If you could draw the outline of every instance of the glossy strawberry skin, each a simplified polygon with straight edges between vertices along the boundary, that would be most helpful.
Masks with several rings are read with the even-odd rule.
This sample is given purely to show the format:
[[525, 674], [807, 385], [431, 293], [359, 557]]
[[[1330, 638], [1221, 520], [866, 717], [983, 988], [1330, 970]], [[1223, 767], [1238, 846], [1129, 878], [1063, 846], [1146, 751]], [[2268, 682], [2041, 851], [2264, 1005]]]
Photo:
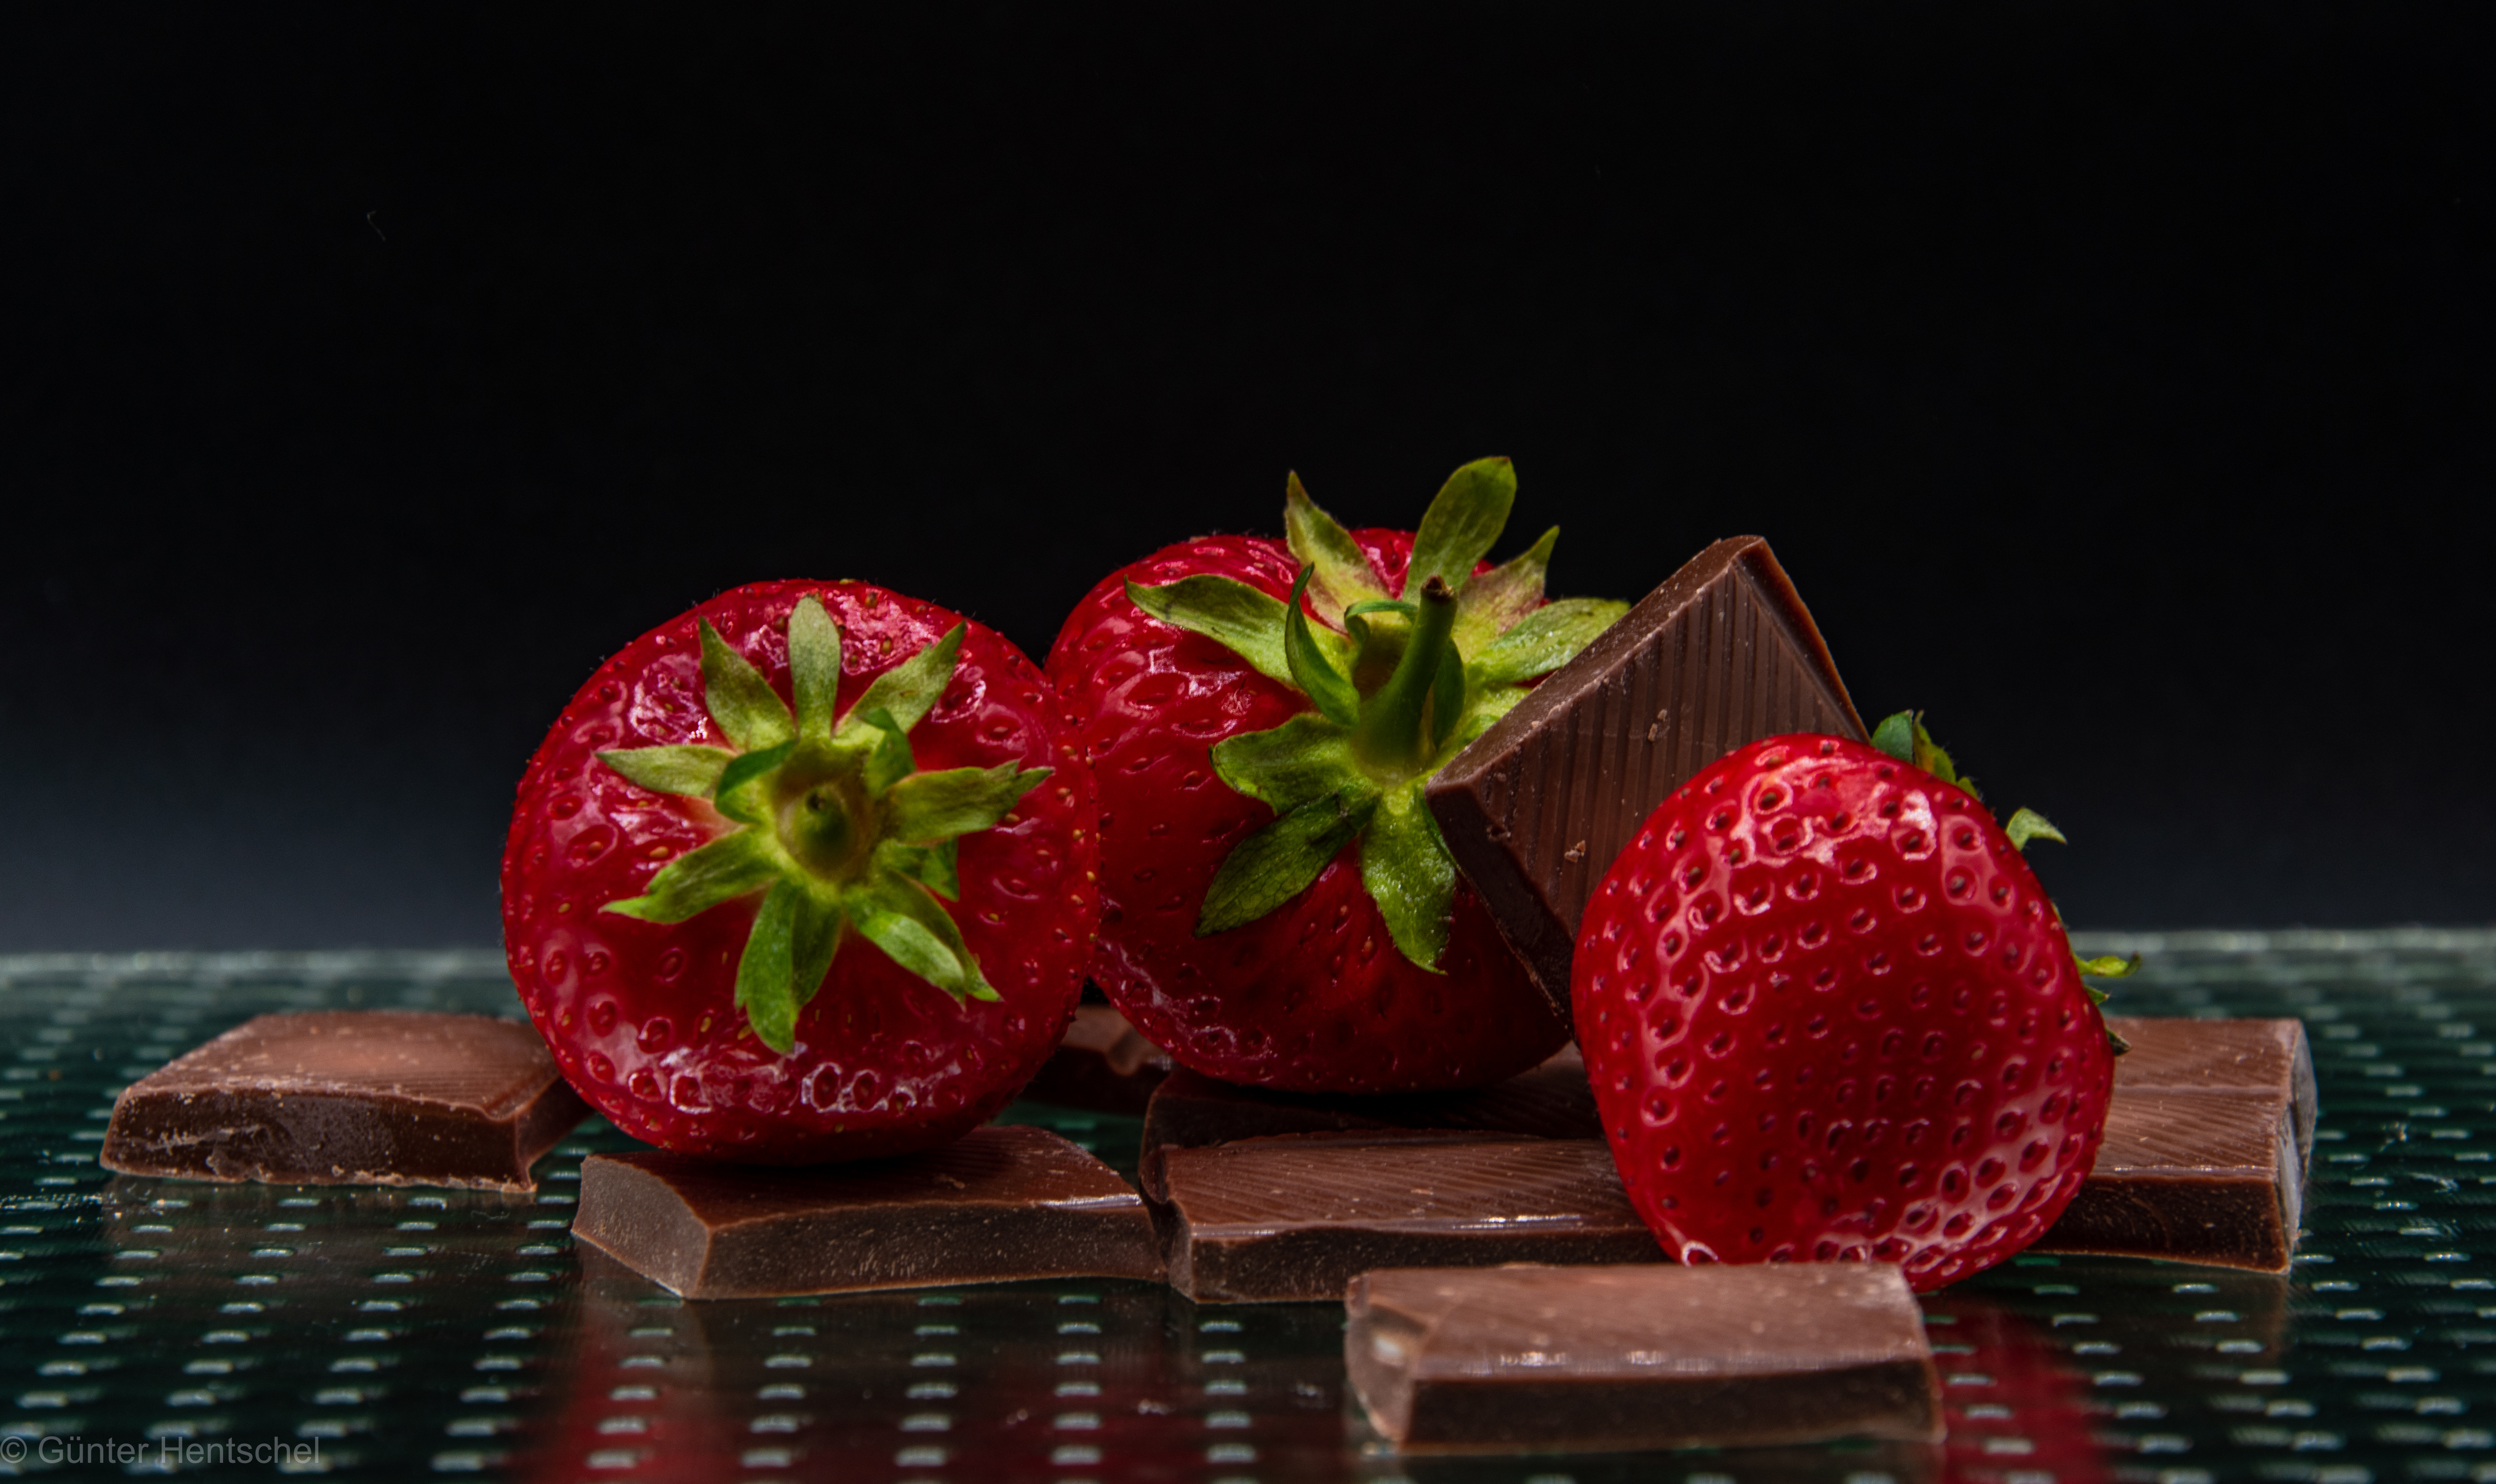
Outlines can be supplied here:
[[1044, 1062], [1072, 1017], [1098, 920], [1096, 803], [1089, 777], [1046, 682], [1016, 647], [981, 624], [969, 624], [952, 685], [909, 737], [922, 770], [1016, 762], [1055, 770], [1002, 824], [959, 841], [960, 900], [948, 906], [1003, 1002], [957, 1002], [853, 935], [798, 1021], [796, 1052], [785, 1058], [758, 1042], [733, 1002], [736, 969], [759, 899], [730, 901], [676, 925], [660, 925], [599, 910], [640, 894], [663, 864], [732, 828], [705, 801], [644, 790], [598, 759], [599, 751], [724, 740], [704, 706], [696, 618], [705, 618], [788, 698], [787, 622], [800, 597], [817, 595], [844, 635], [838, 705], [846, 710], [872, 679], [962, 622], [946, 609], [858, 582], [766, 582], [734, 589], [643, 635], [601, 666], [575, 696], [527, 767], [508, 839], [502, 877], [507, 955], [525, 1005], [572, 1085], [624, 1131], [664, 1148], [757, 1162], [804, 1162], [892, 1155], [944, 1143], [992, 1117]]
[[1689, 1261], [1878, 1259], [1902, 1263], [1918, 1290], [1933, 1289], [2017, 1252], [2052, 1222], [2091, 1169], [2113, 1075], [2108, 1039], [2051, 906], [2020, 853], [1968, 792], [1864, 745], [1835, 738], [1788, 735], [1740, 748], [1667, 798], [1601, 881], [1583, 919], [1573, 970], [1574, 1005], [1594, 1090], [1630, 1196], [1671, 1254]]
[[[1282, 541], [1222, 535], [1174, 544], [1104, 578], [1068, 616], [1046, 662], [1101, 788], [1103, 927], [1091, 976], [1140, 1031], [1189, 1067], [1230, 1081], [1309, 1093], [1412, 1091], [1482, 1085], [1532, 1067], [1568, 1040], [1569, 1029], [1532, 986], [1470, 887], [1458, 885], [1443, 974], [1421, 971], [1398, 953], [1360, 879], [1357, 842], [1345, 848], [1311, 887], [1264, 919], [1202, 939], [1193, 933], [1207, 886], [1229, 850], [1275, 817], [1268, 806], [1234, 792], [1215, 775], [1210, 749], [1226, 737], [1269, 729], [1311, 706], [1300, 694], [1259, 673], [1217, 641], [1169, 626], [1139, 610], [1124, 591], [1201, 574], [1228, 576], [1288, 601], [1296, 564]], [[1399, 589], [1413, 543], [1410, 533], [1361, 529], [1352, 533], [1388, 591]]]

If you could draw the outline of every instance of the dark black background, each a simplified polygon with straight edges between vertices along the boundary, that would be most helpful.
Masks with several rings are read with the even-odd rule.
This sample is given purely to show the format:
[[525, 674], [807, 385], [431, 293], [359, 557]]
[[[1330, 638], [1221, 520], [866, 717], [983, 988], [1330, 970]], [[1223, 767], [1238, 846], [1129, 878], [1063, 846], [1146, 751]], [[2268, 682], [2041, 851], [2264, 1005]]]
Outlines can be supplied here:
[[1557, 521], [1556, 590], [1636, 597], [1717, 535], [1765, 533], [1811, 603], [1866, 714], [1919, 704], [1999, 806], [2033, 804], [2074, 836], [2040, 863], [2074, 923], [2102, 926], [2486, 921], [2491, 915], [2489, 723], [2491, 61], [2464, 8], [2001, 4], [1964, 9], [1415, 7], [941, 10], [866, 27], [824, 8], [503, 14], [501, 8], [16, 9], [0, 26], [6, 405], [0, 412], [0, 948], [492, 943], [502, 815], [537, 735], [603, 654], [723, 585], [776, 575], [859, 575], [970, 611], [1038, 654], [1091, 581], [1161, 543], [1206, 529], [1276, 529], [1286, 468], [1349, 523], [1408, 524], [1451, 467], [1486, 451], [1516, 459], [1522, 494], [1507, 551]]

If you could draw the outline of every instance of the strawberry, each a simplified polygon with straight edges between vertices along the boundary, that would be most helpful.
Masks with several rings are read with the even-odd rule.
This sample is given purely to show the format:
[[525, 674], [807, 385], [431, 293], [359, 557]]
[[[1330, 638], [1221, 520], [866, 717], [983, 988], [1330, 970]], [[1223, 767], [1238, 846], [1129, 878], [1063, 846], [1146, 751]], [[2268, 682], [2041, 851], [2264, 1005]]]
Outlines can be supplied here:
[[1103, 930], [1091, 975], [1139, 1030], [1189, 1067], [1227, 1080], [1309, 1092], [1413, 1091], [1484, 1084], [1537, 1064], [1569, 1037], [1458, 875], [1420, 792], [1425, 779], [1626, 608], [1587, 599], [1545, 603], [1542, 585], [1556, 531], [1503, 567], [1482, 565], [1514, 501], [1509, 461], [1489, 458], [1458, 469], [1413, 532], [1345, 530], [1288, 480], [1285, 540], [1212, 536], [1170, 546], [1103, 579], [1067, 618], [1047, 662], [1102, 788]]
[[1011, 642], [948, 611], [860, 582], [766, 582], [732, 590], [637, 639], [591, 675], [538, 750], [521, 783], [502, 869], [507, 956], [527, 1008], [572, 1085], [627, 1133], [671, 1149], [762, 1162], [798, 1162], [896, 1154], [944, 1142], [987, 1120], [1039, 1067], [1072, 1018], [1098, 918], [1094, 791], [1045, 681]]
[[1667, 797], [1600, 881], [1580, 928], [1572, 978], [1576, 1026], [1607, 1136], [1631, 1197], [1669, 1252], [1685, 1261], [1875, 1259], [1901, 1263], [1919, 1291], [1936, 1287], [2007, 1258], [2050, 1225], [2092, 1167], [2110, 1090], [2112, 1046], [2056, 912], [2019, 851], [2026, 839], [2052, 829], [2025, 810], [1999, 826], [1911, 715], [1885, 722], [1874, 746], [1807, 734], [1770, 738], [1735, 750]]

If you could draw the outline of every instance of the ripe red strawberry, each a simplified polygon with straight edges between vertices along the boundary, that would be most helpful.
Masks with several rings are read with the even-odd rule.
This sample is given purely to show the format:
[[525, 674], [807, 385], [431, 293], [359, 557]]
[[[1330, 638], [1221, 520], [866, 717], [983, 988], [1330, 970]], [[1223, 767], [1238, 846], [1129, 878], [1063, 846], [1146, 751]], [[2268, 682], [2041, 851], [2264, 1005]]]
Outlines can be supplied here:
[[1539, 997], [1450, 858], [1420, 795], [1420, 783], [1626, 607], [1583, 599], [1544, 603], [1542, 578], [1556, 531], [1497, 570], [1481, 565], [1513, 504], [1514, 476], [1504, 458], [1457, 470], [1415, 532], [1346, 531], [1289, 481], [1286, 540], [1214, 536], [1172, 545], [1102, 580], [1068, 617], [1047, 661], [1102, 788], [1103, 930], [1091, 975], [1140, 1031], [1191, 1068], [1229, 1080], [1308, 1092], [1403, 1091], [1479, 1085], [1531, 1067], [1568, 1039], [1568, 1027]]
[[1685, 1261], [1875, 1259], [1901, 1263], [1918, 1290], [1931, 1289], [2011, 1256], [2049, 1226], [2092, 1167], [2113, 1073], [2108, 1036], [2054, 911], [2018, 850], [2026, 837], [2051, 828], [2023, 810], [2007, 832], [1963, 786], [1909, 716], [1885, 723], [1880, 740], [1933, 765], [1929, 772], [1876, 747], [1818, 735], [1769, 738], [1729, 754], [1663, 802], [1600, 882], [1582, 923], [1572, 973], [1576, 1016], [1594, 1090], [1630, 1196], [1671, 1253]]
[[939, 1144], [985, 1121], [1039, 1068], [1072, 1017], [1098, 919], [1096, 796], [1045, 678], [1001, 635], [941, 608], [858, 582], [766, 582], [730, 591], [634, 641], [588, 679], [540, 748], [520, 787], [502, 869], [507, 955], [525, 1004], [570, 1082], [624, 1131], [671, 1149], [764, 1162], [800, 1162], [893, 1154]]

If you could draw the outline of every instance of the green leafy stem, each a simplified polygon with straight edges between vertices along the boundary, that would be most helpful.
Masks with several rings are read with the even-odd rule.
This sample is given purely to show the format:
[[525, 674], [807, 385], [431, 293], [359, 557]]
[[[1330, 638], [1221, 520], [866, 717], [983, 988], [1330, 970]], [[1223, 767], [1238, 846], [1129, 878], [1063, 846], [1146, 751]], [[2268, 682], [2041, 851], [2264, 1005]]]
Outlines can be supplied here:
[[735, 1000], [758, 1038], [785, 1056], [795, 1050], [796, 1014], [817, 994], [848, 935], [858, 934], [910, 973], [959, 1000], [999, 998], [942, 903], [958, 900], [957, 839], [996, 824], [1051, 771], [1015, 764], [919, 772], [908, 734], [934, 707], [954, 673], [965, 628], [959, 626], [873, 680], [845, 714], [835, 716], [841, 663], [841, 633], [816, 596], [800, 598], [787, 622], [794, 712], [761, 673], [702, 619], [700, 626], [705, 707], [732, 748], [691, 744], [601, 752], [600, 760], [632, 783], [654, 791], [706, 800], [738, 828], [674, 859], [653, 877], [640, 896], [606, 904], [604, 911], [656, 924], [677, 924], [731, 900], [762, 894], [736, 974]]
[[1304, 891], [1346, 846], [1357, 842], [1362, 881], [1403, 956], [1435, 972], [1449, 936], [1457, 871], [1421, 796], [1423, 782], [1527, 695], [1530, 682], [1561, 666], [1628, 609], [1624, 603], [1580, 599], [1544, 602], [1544, 581], [1556, 528], [1506, 564], [1476, 573], [1508, 521], [1516, 486], [1510, 461], [1495, 457], [1463, 465], [1446, 482], [1420, 522], [1401, 593], [1389, 594], [1354, 537], [1310, 499], [1295, 475], [1287, 479], [1286, 541], [1300, 566], [1288, 602], [1231, 578], [1201, 573], [1155, 588], [1129, 584], [1128, 595], [1148, 615], [1221, 643], [1263, 675], [1302, 695], [1311, 708], [1269, 730], [1228, 738], [1211, 750], [1216, 773], [1234, 792], [1269, 804], [1277, 818], [1237, 844], [1215, 872], [1195, 930], [1205, 937], [1260, 920]]

